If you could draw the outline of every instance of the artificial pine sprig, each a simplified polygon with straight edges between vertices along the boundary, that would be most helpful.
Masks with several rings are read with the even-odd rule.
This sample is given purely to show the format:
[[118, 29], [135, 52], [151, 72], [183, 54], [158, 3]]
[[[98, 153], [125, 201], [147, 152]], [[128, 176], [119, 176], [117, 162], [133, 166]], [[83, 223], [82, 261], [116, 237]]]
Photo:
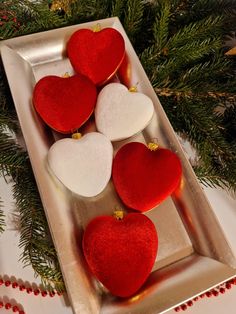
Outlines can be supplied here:
[[3, 210], [1, 209], [2, 205], [3, 205], [1, 199], [0, 202], [0, 233], [2, 233], [4, 231], [5, 227], [5, 216]]
[[40, 1], [20, 0], [17, 1], [11, 0], [7, 1], [0, 1], [0, 19], [2, 15], [8, 17], [1, 26], [0, 29], [0, 39], [5, 39], [17, 36], [45, 30], [65, 25], [65, 20], [64, 20], [53, 12], [49, 10], [48, 1], [44, 0]]
[[[31, 265], [35, 272], [36, 276], [40, 276], [43, 284], [47, 289], [51, 290], [55, 289], [61, 292], [64, 290], [64, 285], [60, 269], [57, 258], [57, 255], [52, 242], [45, 215], [37, 188], [32, 171], [29, 159], [27, 153], [20, 147], [16, 144], [12, 137], [4, 132], [0, 132], [0, 173], [4, 176], [11, 176], [14, 182], [13, 189], [13, 196], [16, 201], [16, 203], [20, 220], [20, 233], [21, 233], [19, 246], [23, 248], [23, 252], [21, 258], [22, 262], [26, 265]], [[3, 226], [0, 212], [0, 231]]]
[[[36, 275], [40, 277], [45, 288], [49, 290], [55, 289], [60, 292], [65, 290], [61, 272], [59, 266], [55, 249], [53, 245], [43, 208], [29, 163], [26, 164], [23, 172], [14, 175], [14, 179], [15, 183], [13, 189], [13, 194], [19, 211], [21, 228], [20, 245], [23, 249], [23, 252], [21, 258], [22, 262], [26, 265], [31, 265]], [[29, 174], [25, 175], [27, 171]]]

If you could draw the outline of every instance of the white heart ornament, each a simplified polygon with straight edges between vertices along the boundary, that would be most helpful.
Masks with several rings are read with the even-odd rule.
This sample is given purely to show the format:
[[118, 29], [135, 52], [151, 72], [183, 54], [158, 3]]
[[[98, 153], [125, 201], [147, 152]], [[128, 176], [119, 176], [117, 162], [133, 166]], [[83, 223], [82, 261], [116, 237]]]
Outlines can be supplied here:
[[113, 154], [113, 148], [111, 142], [103, 135], [97, 132], [91, 132], [79, 139], [65, 138], [54, 143], [49, 150], [48, 155], [48, 160], [49, 166], [57, 178], [71, 191], [81, 196], [90, 197], [96, 196], [104, 190], [110, 179], [112, 166]]
[[154, 111], [154, 107], [151, 99], [147, 96], [138, 92], [130, 92], [127, 87], [119, 83], [110, 83], [103, 88], [100, 93], [99, 93], [95, 110], [95, 119], [97, 130], [107, 136], [112, 141], [123, 140], [136, 134], [143, 130], [149, 123], [152, 118]]

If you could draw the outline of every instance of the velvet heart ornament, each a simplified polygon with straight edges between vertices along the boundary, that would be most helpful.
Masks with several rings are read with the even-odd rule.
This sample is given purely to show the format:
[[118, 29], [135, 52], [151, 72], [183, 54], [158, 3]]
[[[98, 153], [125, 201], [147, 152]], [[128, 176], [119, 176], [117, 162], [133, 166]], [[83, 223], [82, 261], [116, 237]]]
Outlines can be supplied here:
[[58, 179], [69, 189], [73, 192], [81, 196], [89, 197], [96, 196], [104, 190], [111, 176], [111, 172], [113, 155], [113, 148], [110, 141], [103, 135], [96, 132], [85, 134], [81, 139], [73, 139], [68, 138], [60, 140], [54, 143], [49, 150], [48, 155], [48, 160], [49, 166]]
[[98, 95], [97, 104], [95, 110], [95, 120], [98, 131], [104, 134], [112, 141], [118, 141], [130, 137], [143, 130], [149, 123], [153, 115], [154, 109], [152, 101], [149, 97], [141, 93], [129, 91], [126, 86], [119, 83], [112, 83], [105, 86]]
[[181, 179], [182, 169], [180, 161], [176, 154], [167, 149], [159, 148], [153, 151], [143, 144], [138, 142], [132, 142], [123, 146], [117, 153], [114, 159], [112, 173], [114, 185], [118, 194], [127, 207], [143, 212], [153, 208], [167, 198], [171, 194], [172, 194], [179, 184]]
[[108, 216], [101, 216], [94, 219], [89, 223], [85, 231], [83, 239], [83, 250], [86, 260], [91, 271], [94, 275], [113, 295], [121, 297], [128, 297], [132, 295], [143, 285], [150, 273], [153, 267], [157, 253], [158, 245], [158, 239], [155, 227], [151, 220], [143, 214], [136, 213], [132, 213], [125, 216], [123, 219], [119, 220], [114, 217]]
[[125, 54], [125, 44], [122, 35], [116, 30], [112, 28], [105, 28], [100, 31], [94, 31], [87, 29], [81, 29], [72, 34], [67, 45], [67, 52], [71, 63], [76, 72], [86, 75], [97, 85], [103, 84], [104, 83], [113, 76], [121, 64]]
[[36, 110], [43, 120], [48, 125], [53, 129], [61, 133], [72, 133], [86, 122], [93, 112], [96, 103], [97, 95], [96, 86], [86, 77], [82, 75], [76, 75], [68, 78], [64, 78], [56, 76], [47, 76], [38, 81], [34, 88], [33, 97], [33, 103]]

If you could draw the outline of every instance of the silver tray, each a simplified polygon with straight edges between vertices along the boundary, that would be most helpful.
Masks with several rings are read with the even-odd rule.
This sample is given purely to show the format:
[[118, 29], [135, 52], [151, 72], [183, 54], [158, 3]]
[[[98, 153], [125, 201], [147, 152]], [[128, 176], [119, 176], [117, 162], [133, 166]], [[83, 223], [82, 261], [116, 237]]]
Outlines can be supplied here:
[[[205, 196], [183, 151], [160, 103], [118, 18], [110, 18], [103, 20], [87, 23], [2, 41], [0, 45], [1, 54], [27, 148], [53, 239], [58, 255], [67, 290], [75, 314], [116, 314], [120, 313], [139, 314], [143, 313], [150, 314], [163, 313], [172, 308], [234, 276], [236, 272], [236, 259], [217, 220]], [[127, 84], [131, 86], [138, 84], [138, 90], [149, 96], [153, 101], [155, 108], [155, 114], [151, 122], [142, 133], [132, 138], [114, 145], [115, 151], [121, 145], [128, 141], [135, 141], [148, 142], [156, 137], [159, 143], [177, 153], [181, 160], [183, 168], [183, 177], [180, 189], [159, 206], [146, 213], [153, 221], [158, 231], [159, 237], [159, 252], [152, 273], [146, 283], [138, 293], [132, 297], [127, 299], [116, 298], [110, 295], [89, 273], [81, 251], [80, 242], [83, 230], [88, 221], [98, 215], [111, 214], [117, 205], [123, 206], [116, 194], [111, 182], [99, 196], [92, 198], [82, 198], [74, 195], [49, 173], [46, 161], [48, 149], [54, 141], [58, 139], [58, 135], [47, 128], [36, 114], [32, 106], [32, 93], [35, 83], [43, 76], [52, 74], [62, 76], [65, 72], [74, 73], [65, 53], [65, 46], [71, 34], [79, 28], [93, 28], [98, 22], [102, 27], [113, 27], [120, 31], [125, 41], [129, 71], [129, 75]], [[90, 124], [83, 132], [88, 132], [96, 126]]]

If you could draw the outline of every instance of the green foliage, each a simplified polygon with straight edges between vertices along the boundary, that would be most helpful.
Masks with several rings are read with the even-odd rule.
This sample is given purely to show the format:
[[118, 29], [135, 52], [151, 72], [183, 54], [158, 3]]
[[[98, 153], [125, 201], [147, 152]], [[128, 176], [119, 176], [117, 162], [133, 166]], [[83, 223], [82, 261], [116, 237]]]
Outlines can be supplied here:
[[[21, 259], [25, 265], [32, 265], [36, 275], [41, 277], [42, 281], [46, 289], [52, 289], [54, 288], [59, 291], [63, 290], [64, 286], [57, 258], [57, 255], [53, 246], [46, 219], [32, 171], [29, 159], [27, 153], [19, 147], [11, 136], [2, 131], [0, 134], [0, 171], [3, 176], [11, 176], [14, 182], [13, 191], [13, 195], [19, 212], [21, 232], [20, 242], [20, 246], [23, 247], [23, 251]], [[3, 228], [3, 216], [0, 210], [0, 232]]]
[[0, 1], [0, 17], [3, 15], [7, 16], [7, 20], [3, 22], [5, 23], [0, 28], [0, 38], [4, 39], [12, 37], [41, 31], [58, 27], [64, 25], [65, 21], [55, 13], [49, 10], [48, 1], [41, 1], [33, 2], [29, 0], [21, 0], [17, 1], [12, 0], [8, 1]]
[[54, 289], [61, 292], [65, 289], [56, 253], [52, 241], [44, 212], [30, 165], [29, 161], [26, 161], [22, 171], [12, 174], [15, 182], [13, 190], [13, 194], [20, 214], [21, 230], [20, 245], [23, 249], [21, 259], [25, 266], [31, 265], [34, 270], [36, 275], [41, 277], [43, 285], [49, 290]]
[[4, 231], [5, 227], [5, 218], [4, 220], [5, 216], [3, 210], [1, 209], [2, 205], [2, 201], [0, 199], [0, 233], [2, 233]]
[[[20, 35], [83, 22], [105, 18], [111, 16], [118, 16], [135, 48], [148, 75], [175, 130], [186, 137], [196, 149], [197, 153], [194, 169], [200, 181], [211, 186], [226, 186], [236, 191], [236, 101], [235, 60], [227, 58], [224, 54], [225, 48], [223, 44], [224, 36], [235, 30], [235, 23], [236, 9], [234, 0], [156, 0], [152, 1], [136, 0], [80, 0], [72, 1], [70, 9], [63, 17], [48, 9], [48, 1], [43, 1], [32, 2], [28, 0], [6, 1], [0, 0], [0, 18], [4, 17], [0, 30], [0, 38], [8, 38]], [[27, 154], [15, 142], [12, 136], [6, 134], [6, 130], [13, 132], [18, 132], [18, 124], [11, 96], [2, 69], [0, 69], [0, 171], [3, 176], [10, 175], [14, 181], [13, 191], [19, 211], [21, 222], [21, 235], [20, 244], [23, 249], [22, 261], [26, 265], [32, 265], [35, 273], [41, 277], [43, 282], [48, 288], [55, 287], [59, 290], [63, 289], [63, 282], [56, 255], [51, 239], [43, 209]], [[2, 211], [0, 211], [0, 231], [2, 231], [3, 223]]]

